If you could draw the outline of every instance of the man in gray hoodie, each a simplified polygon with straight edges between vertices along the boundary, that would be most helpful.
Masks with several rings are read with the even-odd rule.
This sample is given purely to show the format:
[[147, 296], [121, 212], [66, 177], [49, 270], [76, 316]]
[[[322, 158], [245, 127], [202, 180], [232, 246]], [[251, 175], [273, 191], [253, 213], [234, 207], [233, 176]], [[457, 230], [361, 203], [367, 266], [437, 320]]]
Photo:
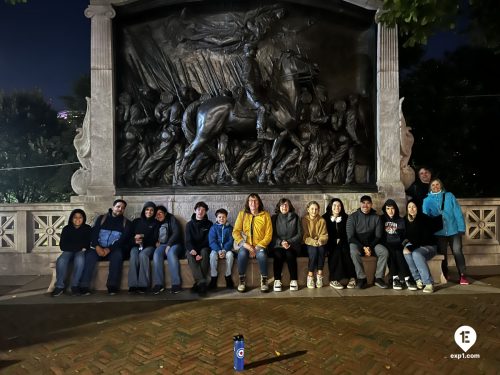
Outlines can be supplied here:
[[351, 257], [355, 267], [357, 278], [357, 283], [356, 288], [362, 289], [366, 287], [367, 281], [361, 256], [377, 256], [377, 263], [375, 275], [375, 285], [384, 289], [388, 287], [383, 279], [388, 257], [388, 249], [380, 243], [382, 237], [383, 231], [381, 220], [372, 207], [372, 201], [370, 196], [365, 195], [360, 198], [360, 208], [355, 212], [349, 216], [346, 225], [347, 236], [350, 248]]

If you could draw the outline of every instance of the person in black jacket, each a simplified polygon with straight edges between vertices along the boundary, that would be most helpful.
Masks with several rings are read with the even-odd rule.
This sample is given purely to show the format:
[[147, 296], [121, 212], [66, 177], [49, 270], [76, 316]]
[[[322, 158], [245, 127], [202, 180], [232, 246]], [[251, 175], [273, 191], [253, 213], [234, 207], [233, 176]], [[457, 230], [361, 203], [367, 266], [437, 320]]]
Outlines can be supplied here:
[[113, 296], [119, 292], [121, 281], [121, 274], [123, 262], [123, 256], [129, 244], [131, 229], [131, 222], [123, 216], [127, 204], [123, 199], [118, 199], [113, 202], [113, 207], [109, 209], [107, 214], [101, 215], [97, 217], [92, 228], [92, 232], [90, 249], [85, 252], [85, 268], [80, 283], [80, 290], [81, 294], [86, 295], [90, 294], [90, 286], [96, 264], [100, 260], [109, 260], [109, 270], [107, 282], [108, 294]]
[[79, 283], [84, 268], [85, 260], [85, 251], [90, 248], [91, 228], [86, 222], [86, 213], [81, 209], [74, 209], [70, 214], [67, 225], [63, 228], [59, 245], [62, 253], [58, 258], [56, 262], [56, 277], [55, 288], [50, 295], [55, 297], [60, 296], [65, 291], [65, 281], [68, 268], [70, 263], [73, 262], [73, 271], [71, 283], [71, 290], [73, 294], [79, 295]]
[[140, 217], [135, 219], [132, 224], [133, 246], [130, 252], [129, 270], [128, 279], [129, 293], [137, 292], [142, 294], [146, 292], [150, 284], [150, 261], [155, 250], [158, 237], [158, 233], [159, 223], [155, 220], [156, 210], [156, 205], [152, 202], [146, 202], [143, 207]]
[[210, 252], [209, 240], [208, 236], [212, 223], [207, 216], [208, 207], [206, 203], [202, 202], [197, 202], [194, 208], [194, 212], [191, 219], [186, 226], [186, 256], [195, 281], [192, 291], [197, 292], [202, 296], [206, 295], [207, 289], [207, 277], [209, 277], [209, 272], [210, 260], [209, 256]]
[[422, 209], [423, 202], [429, 191], [430, 187], [430, 182], [432, 178], [432, 171], [429, 167], [421, 166], [418, 170], [418, 175], [416, 179], [408, 188], [405, 192], [409, 199], [413, 200], [420, 212]]
[[332, 198], [323, 217], [327, 225], [328, 237], [328, 241], [326, 246], [328, 253], [328, 261], [330, 280], [330, 286], [336, 289], [343, 289], [344, 285], [339, 282], [343, 279], [348, 279], [347, 288], [352, 289], [356, 287], [356, 275], [353, 262], [351, 258], [346, 228], [348, 216], [344, 208], [343, 202], [338, 198]]

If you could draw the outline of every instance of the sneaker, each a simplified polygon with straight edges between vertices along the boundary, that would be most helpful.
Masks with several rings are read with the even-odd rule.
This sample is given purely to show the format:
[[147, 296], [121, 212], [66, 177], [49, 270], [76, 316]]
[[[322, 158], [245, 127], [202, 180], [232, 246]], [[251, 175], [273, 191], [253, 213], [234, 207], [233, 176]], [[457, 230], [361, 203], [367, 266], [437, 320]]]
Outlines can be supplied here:
[[434, 289], [432, 284], [428, 284], [427, 286], [426, 284], [423, 290], [424, 293], [433, 293]]
[[193, 293], [198, 293], [198, 284], [196, 283], [191, 287], [190, 292]]
[[376, 278], [374, 284], [378, 287], [383, 289], [387, 289], [388, 287], [384, 280], [381, 278]]
[[217, 282], [218, 278], [216, 275], [215, 277], [211, 277], [211, 280], [208, 286], [208, 289], [212, 290], [217, 288]]
[[177, 294], [181, 292], [182, 290], [182, 289], [180, 285], [172, 285], [171, 292], [173, 294]]
[[365, 289], [367, 285], [367, 279], [365, 278], [363, 279], [358, 279], [356, 284], [356, 288], [359, 289]]
[[290, 291], [297, 291], [298, 289], [298, 284], [297, 280], [291, 280], [290, 283]]
[[[157, 295], [164, 291], [164, 287], [161, 285], [156, 285], [152, 288], [151, 292], [153, 295]], [[172, 288], [173, 290], [173, 287]]]
[[80, 296], [81, 294], [80, 288], [76, 286], [77, 287], [71, 287], [71, 295], [74, 296]]
[[240, 274], [239, 279], [239, 284], [237, 290], [241, 293], [245, 292], [246, 288], [246, 279], [244, 275], [242, 277]]
[[356, 282], [355, 278], [351, 278], [348, 283], [347, 286], [348, 289], [352, 289], [356, 288]]
[[80, 287], [80, 293], [82, 296], [86, 296], [91, 295], [91, 292], [89, 288], [85, 287]]
[[57, 297], [63, 294], [64, 292], [64, 288], [56, 288], [51, 292], [51, 296], [53, 297]]
[[267, 276], [261, 276], [261, 284], [260, 288], [261, 292], [268, 292], [269, 290], [268, 281]]
[[315, 285], [313, 276], [307, 276], [307, 288], [313, 289], [314, 287], [315, 289]]
[[406, 281], [408, 289], [412, 291], [416, 291], [418, 288], [416, 283], [411, 279], [410, 279]]
[[392, 285], [394, 290], [402, 290], [403, 288], [401, 281], [400, 282], [399, 278], [395, 278], [394, 280], [393, 278], [393, 282]]
[[344, 288], [344, 287], [339, 281], [335, 280], [333, 281], [331, 281], [329, 285], [335, 289], [336, 289], [340, 290]]
[[146, 294], [147, 290], [147, 288], [145, 287], [138, 287], [137, 289], [137, 293], [140, 294]]
[[234, 287], [234, 283], [231, 275], [227, 276], [225, 276], [226, 286], [227, 289], [233, 289]]
[[463, 273], [460, 277], [459, 282], [460, 285], [469, 285], [469, 282], [467, 278], [466, 278], [464, 274]]
[[113, 296], [117, 294], [118, 294], [119, 291], [118, 288], [112, 287], [108, 287], [108, 295]]
[[323, 276], [318, 274], [316, 280], [316, 287], [319, 288], [323, 287]]
[[205, 282], [201, 282], [203, 283], [198, 284], [198, 289], [197, 287], [198, 293], [198, 295], [201, 297], [205, 297], [207, 294], [207, 284]]
[[281, 292], [282, 290], [282, 285], [281, 280], [275, 280], [274, 283], [273, 290], [276, 292]]
[[416, 280], [416, 285], [418, 290], [422, 290], [424, 287], [423, 281], [421, 279], [417, 279], [419, 280]]
[[128, 289], [128, 293], [131, 294], [135, 294], [138, 290], [138, 288], [136, 287], [131, 287]]

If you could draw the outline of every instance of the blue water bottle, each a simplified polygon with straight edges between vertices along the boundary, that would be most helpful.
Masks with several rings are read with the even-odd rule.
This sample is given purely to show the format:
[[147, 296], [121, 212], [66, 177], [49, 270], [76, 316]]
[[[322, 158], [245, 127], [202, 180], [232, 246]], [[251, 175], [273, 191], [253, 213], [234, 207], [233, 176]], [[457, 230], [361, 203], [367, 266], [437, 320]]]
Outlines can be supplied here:
[[243, 335], [237, 335], [233, 337], [234, 365], [234, 370], [239, 371], [243, 371], [244, 369], [244, 340]]

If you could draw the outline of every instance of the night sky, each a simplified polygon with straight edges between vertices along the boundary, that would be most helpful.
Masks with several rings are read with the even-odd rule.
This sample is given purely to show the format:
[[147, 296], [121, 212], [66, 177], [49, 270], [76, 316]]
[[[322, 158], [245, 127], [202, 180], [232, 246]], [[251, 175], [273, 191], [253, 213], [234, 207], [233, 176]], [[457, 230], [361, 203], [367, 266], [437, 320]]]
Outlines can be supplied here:
[[[84, 16], [84, 11], [88, 5], [89, 0], [31, 0], [26, 4], [9, 5], [0, 0], [0, 90], [7, 92], [15, 90], [31, 90], [38, 87], [56, 110], [64, 109], [60, 96], [71, 95], [72, 84], [80, 77], [90, 72], [90, 20]], [[464, 42], [463, 38], [451, 33], [440, 33], [430, 39], [425, 58], [441, 58], [446, 51], [451, 51]]]

